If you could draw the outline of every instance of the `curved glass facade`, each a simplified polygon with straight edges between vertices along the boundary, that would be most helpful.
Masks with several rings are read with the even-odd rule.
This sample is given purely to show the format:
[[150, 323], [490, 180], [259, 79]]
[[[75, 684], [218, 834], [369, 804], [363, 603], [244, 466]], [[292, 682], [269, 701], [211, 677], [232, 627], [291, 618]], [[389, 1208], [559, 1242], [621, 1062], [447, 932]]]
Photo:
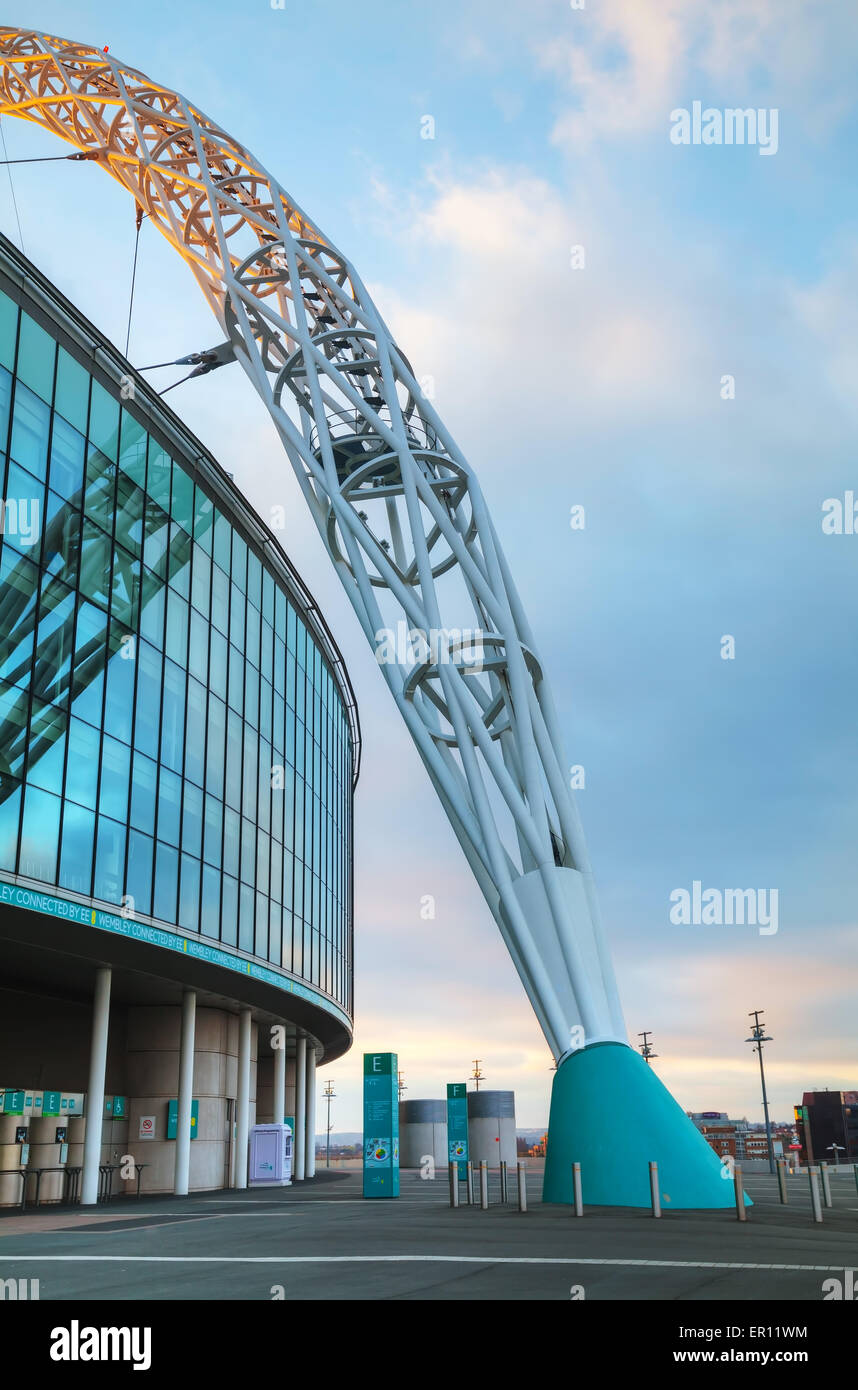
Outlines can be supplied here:
[[0, 445], [4, 474], [0, 569], [0, 869], [198, 934], [286, 970], [330, 995], [352, 1014], [351, 865], [353, 742], [343, 691], [296, 599], [222, 504], [218, 507], [193, 464], [165, 449], [152, 405], [98, 379], [41, 323], [0, 292]]

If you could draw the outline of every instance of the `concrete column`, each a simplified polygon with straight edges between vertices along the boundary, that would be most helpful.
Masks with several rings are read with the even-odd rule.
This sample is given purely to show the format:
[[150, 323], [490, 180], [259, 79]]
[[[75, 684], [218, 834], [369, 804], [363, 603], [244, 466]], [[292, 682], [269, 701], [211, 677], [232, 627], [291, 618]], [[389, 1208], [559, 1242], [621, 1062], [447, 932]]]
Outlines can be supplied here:
[[196, 1008], [196, 993], [192, 990], [184, 990], [182, 1003], [177, 1112], [177, 1130], [175, 1160], [174, 1195], [187, 1195], [189, 1191], [189, 1179], [195, 1038]]
[[249, 1111], [251, 1055], [251, 1009], [242, 1007], [239, 1017], [239, 1043], [237, 1079], [235, 1167], [235, 1187], [242, 1190], [247, 1188], [248, 1172]]
[[306, 1052], [306, 1127], [305, 1172], [308, 1179], [315, 1176], [315, 1147], [316, 1061], [315, 1048], [311, 1040]]
[[85, 1114], [86, 1119], [81, 1194], [81, 1205], [95, 1205], [98, 1199], [99, 1168], [105, 1095], [105, 1081], [112, 971], [109, 967], [100, 967], [96, 970], [93, 1006], [90, 1061]]
[[307, 1075], [306, 1052], [306, 1037], [297, 1036], [296, 1069], [295, 1134], [293, 1138], [293, 1180], [298, 1181], [304, 1180], [305, 1174], [306, 1116], [306, 1085]]
[[286, 1083], [286, 1040], [284, 1032], [283, 1046], [274, 1050], [273, 1087], [272, 1112], [274, 1124], [283, 1124], [286, 1111], [285, 1105]]

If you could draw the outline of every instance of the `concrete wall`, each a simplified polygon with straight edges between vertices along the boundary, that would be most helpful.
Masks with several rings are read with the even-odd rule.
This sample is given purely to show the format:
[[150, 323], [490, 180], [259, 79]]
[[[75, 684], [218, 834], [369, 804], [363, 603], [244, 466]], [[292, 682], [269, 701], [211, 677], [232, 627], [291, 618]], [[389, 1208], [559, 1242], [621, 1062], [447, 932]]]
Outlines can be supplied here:
[[514, 1093], [510, 1091], [476, 1091], [468, 1093], [469, 1158], [475, 1165], [484, 1160], [492, 1167], [497, 1167], [501, 1161], [506, 1161], [514, 1170], [517, 1159]]
[[401, 1102], [399, 1108], [399, 1138], [400, 1168], [417, 1168], [421, 1166], [425, 1157], [430, 1154], [433, 1158], [437, 1169], [446, 1170], [448, 1164], [446, 1106], [443, 1100], [411, 1100]]

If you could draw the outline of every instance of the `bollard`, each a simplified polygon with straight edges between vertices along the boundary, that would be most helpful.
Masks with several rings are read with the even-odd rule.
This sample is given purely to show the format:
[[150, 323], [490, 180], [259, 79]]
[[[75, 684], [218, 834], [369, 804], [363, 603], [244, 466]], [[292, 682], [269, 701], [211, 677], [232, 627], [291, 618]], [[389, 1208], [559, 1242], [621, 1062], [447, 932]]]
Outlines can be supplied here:
[[488, 1209], [489, 1204], [488, 1197], [488, 1172], [486, 1160], [480, 1160], [479, 1173], [480, 1207], [484, 1210]]
[[451, 1208], [459, 1208], [458, 1164], [455, 1162], [449, 1165], [450, 1197], [450, 1204]]
[[741, 1165], [734, 1165], [734, 1185], [737, 1219], [740, 1221], [746, 1221], [747, 1217], [744, 1193], [742, 1172]]
[[858, 1163], [857, 1161], [853, 1168], [853, 1172], [855, 1180], [856, 1186], [856, 1191], [858, 1191]]
[[466, 1178], [467, 1186], [467, 1203], [469, 1206], [474, 1204], [474, 1198], [473, 1163], [469, 1160], [467, 1164]]
[[583, 1217], [582, 1183], [581, 1176], [581, 1167], [580, 1163], [576, 1162], [572, 1164], [573, 1172], [573, 1192], [574, 1214], [577, 1217]]
[[823, 1200], [825, 1208], [832, 1208], [833, 1205], [831, 1195], [829, 1169], [829, 1164], [825, 1161], [820, 1161], [820, 1172]]
[[809, 1165], [808, 1170], [811, 1196], [812, 1216], [813, 1221], [820, 1224], [823, 1220], [820, 1199], [817, 1171], [813, 1166]]
[[650, 1188], [651, 1192], [652, 1214], [654, 1218], [661, 1218], [660, 1197], [658, 1187], [658, 1167], [656, 1161], [649, 1161]]
[[521, 1212], [527, 1212], [526, 1172], [525, 1164], [518, 1162], [517, 1166], [518, 1210]]
[[500, 1202], [505, 1205], [508, 1201], [508, 1180], [507, 1161], [501, 1159], [500, 1164]]
[[786, 1177], [786, 1160], [780, 1159], [777, 1162], [777, 1174], [780, 1200], [781, 1204], [787, 1204], [788, 1200]]

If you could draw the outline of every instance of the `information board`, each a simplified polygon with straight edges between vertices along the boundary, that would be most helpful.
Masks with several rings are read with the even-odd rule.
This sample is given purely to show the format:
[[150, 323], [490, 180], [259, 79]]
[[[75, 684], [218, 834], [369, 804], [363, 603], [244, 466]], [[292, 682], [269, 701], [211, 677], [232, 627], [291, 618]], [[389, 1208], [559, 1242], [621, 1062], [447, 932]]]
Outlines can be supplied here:
[[398, 1099], [398, 1056], [393, 1053], [364, 1054], [363, 1197], [399, 1197]]
[[469, 1154], [468, 1141], [468, 1116], [467, 1083], [447, 1083], [447, 1118], [448, 1152], [449, 1161], [457, 1163], [459, 1180], [466, 1180]]

